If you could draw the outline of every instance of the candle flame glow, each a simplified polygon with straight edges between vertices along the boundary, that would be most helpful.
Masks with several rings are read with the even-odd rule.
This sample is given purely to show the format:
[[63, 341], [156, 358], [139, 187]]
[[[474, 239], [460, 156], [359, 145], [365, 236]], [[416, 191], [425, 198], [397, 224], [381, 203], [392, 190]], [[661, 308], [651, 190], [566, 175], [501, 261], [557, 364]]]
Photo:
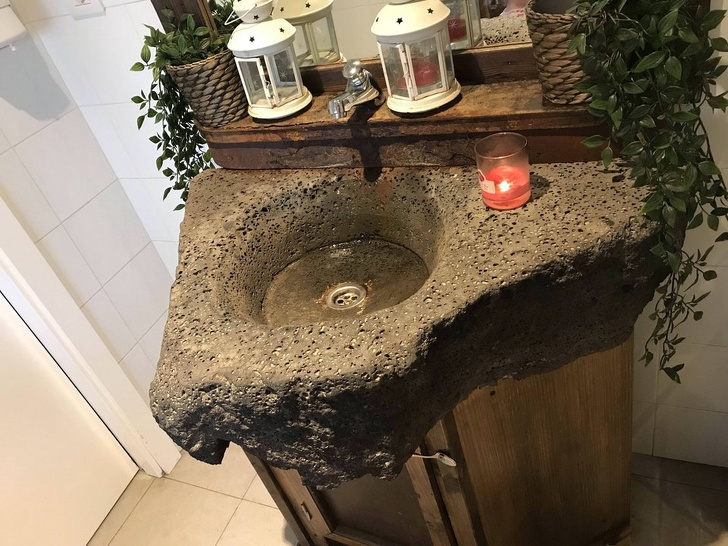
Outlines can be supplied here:
[[510, 182], [506, 180], [503, 180], [498, 184], [498, 188], [500, 192], [505, 192], [509, 190], [510, 190], [511, 186]]

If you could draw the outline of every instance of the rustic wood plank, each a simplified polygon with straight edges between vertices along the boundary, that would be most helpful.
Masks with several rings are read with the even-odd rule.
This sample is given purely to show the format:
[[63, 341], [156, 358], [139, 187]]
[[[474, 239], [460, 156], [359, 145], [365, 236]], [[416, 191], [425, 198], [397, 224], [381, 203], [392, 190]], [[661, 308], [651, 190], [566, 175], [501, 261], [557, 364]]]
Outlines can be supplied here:
[[458, 546], [449, 524], [442, 500], [436, 492], [438, 488], [432, 472], [428, 469], [427, 464], [422, 458], [411, 457], [406, 464], [406, 468], [419, 501], [420, 507], [432, 541], [432, 546]]
[[307, 487], [303, 485], [299, 475], [295, 470], [282, 470], [268, 465], [270, 472], [277, 482], [278, 486], [292, 508], [299, 522], [308, 532], [312, 546], [328, 546], [326, 539], [333, 531], [333, 526], [317, 500], [313, 497]]
[[459, 546], [488, 546], [482, 527], [477, 509], [477, 505], [467, 468], [468, 462], [463, 454], [452, 414], [448, 414], [445, 418], [441, 419], [428, 433], [424, 440], [427, 454], [433, 454], [439, 451], [448, 454], [458, 463], [458, 467], [451, 467], [444, 465], [436, 465], [435, 474], [440, 493], [447, 510], [448, 516]]
[[295, 534], [300, 546], [314, 546], [314, 544], [293, 507], [292, 507], [286, 494], [273, 474], [271, 467], [258, 458], [249, 453], [245, 452], [253, 467], [281, 512], [288, 524]]
[[396, 543], [353, 529], [343, 526], [339, 526], [334, 532], [326, 537], [346, 546], [411, 546]]
[[611, 350], [581, 358], [555, 371], [521, 380], [502, 380], [496, 386], [479, 389], [458, 405], [453, 413], [477, 498], [478, 510], [489, 546], [555, 546], [615, 542], [625, 536], [629, 527], [632, 388], [632, 338]]

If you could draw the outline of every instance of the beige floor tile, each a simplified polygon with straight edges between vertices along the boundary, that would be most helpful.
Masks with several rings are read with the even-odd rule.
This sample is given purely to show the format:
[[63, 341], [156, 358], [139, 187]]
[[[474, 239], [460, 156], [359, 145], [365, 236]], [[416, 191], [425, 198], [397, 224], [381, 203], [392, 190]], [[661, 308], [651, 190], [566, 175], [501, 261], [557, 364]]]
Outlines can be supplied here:
[[244, 497], [245, 500], [268, 506], [274, 508], [278, 507], [260, 478], [256, 476], [249, 488]]
[[722, 491], [640, 477], [632, 477], [632, 546], [705, 546], [711, 544], [719, 544], [726, 539], [728, 528], [728, 493]]
[[176, 481], [164, 478], [155, 481], [123, 525], [111, 542], [109, 546], [214, 546], [217, 542], [230, 519], [241, 501], [233, 497]]
[[173, 470], [167, 477], [174, 480], [194, 485], [236, 497], [242, 499], [256, 475], [255, 471], [241, 448], [234, 444], [230, 444], [221, 465], [211, 465], [196, 460], [185, 452], [182, 453], [182, 457]]
[[297, 540], [293, 532], [287, 524], [280, 512], [276, 509], [243, 500], [238, 507], [232, 519], [220, 539], [217, 546], [289, 546], [297, 544]]
[[108, 546], [110, 542], [145, 494], [155, 479], [140, 471], [136, 474], [94, 535], [89, 542], [87, 546]]

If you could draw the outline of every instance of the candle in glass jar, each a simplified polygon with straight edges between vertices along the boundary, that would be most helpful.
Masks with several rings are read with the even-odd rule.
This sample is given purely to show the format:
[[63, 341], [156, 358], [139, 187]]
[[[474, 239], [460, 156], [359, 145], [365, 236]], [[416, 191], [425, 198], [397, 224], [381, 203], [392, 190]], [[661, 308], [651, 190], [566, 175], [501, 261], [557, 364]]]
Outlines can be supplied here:
[[478, 173], [480, 184], [482, 201], [489, 207], [501, 210], [508, 210], [521, 206], [531, 198], [529, 167], [525, 138], [515, 133], [500, 133], [479, 141], [476, 147], [476, 154], [478, 162]]

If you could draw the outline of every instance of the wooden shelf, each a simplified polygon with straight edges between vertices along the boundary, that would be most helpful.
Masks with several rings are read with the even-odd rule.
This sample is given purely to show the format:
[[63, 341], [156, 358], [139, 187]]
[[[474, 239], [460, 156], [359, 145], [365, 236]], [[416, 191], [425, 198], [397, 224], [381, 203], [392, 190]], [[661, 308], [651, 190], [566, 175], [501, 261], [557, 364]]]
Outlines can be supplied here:
[[598, 158], [579, 144], [582, 139], [598, 131], [594, 119], [583, 106], [557, 106], [544, 102], [538, 80], [521, 80], [463, 87], [462, 96], [447, 108], [425, 115], [400, 117], [385, 106], [383, 96], [372, 103], [356, 107], [347, 118], [335, 120], [328, 114], [326, 104], [336, 93], [329, 92], [316, 96], [307, 112], [285, 120], [258, 122], [249, 117], [217, 129], [201, 128], [217, 163], [224, 167], [236, 169], [290, 168], [312, 168], [334, 166], [367, 167], [387, 167], [421, 165], [446, 166], [467, 164], [474, 160], [472, 149], [475, 141], [490, 133], [500, 131], [518, 131], [529, 137], [533, 162], [589, 160]]

